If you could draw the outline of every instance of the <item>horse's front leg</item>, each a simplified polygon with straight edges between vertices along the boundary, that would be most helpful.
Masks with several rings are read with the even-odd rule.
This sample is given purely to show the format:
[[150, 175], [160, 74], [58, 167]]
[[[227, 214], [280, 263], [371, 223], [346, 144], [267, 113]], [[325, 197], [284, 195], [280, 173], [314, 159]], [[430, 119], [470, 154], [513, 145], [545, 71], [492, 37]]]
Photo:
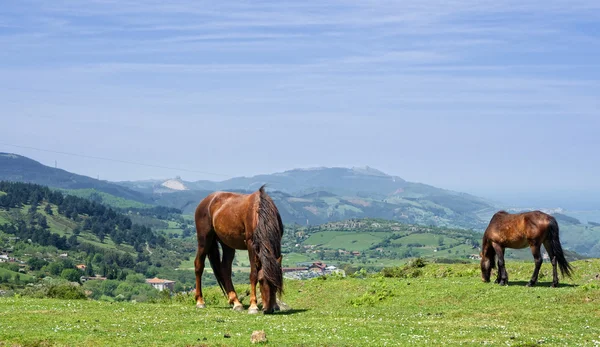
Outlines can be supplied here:
[[243, 311], [243, 305], [239, 300], [235, 291], [234, 286], [232, 280], [232, 265], [236, 250], [224, 244], [221, 244], [223, 252], [223, 256], [221, 266], [221, 272], [223, 276], [224, 287], [227, 294], [230, 305], [233, 305], [233, 310], [238, 311]]
[[531, 245], [530, 247], [534, 258], [535, 264], [535, 266], [534, 271], [530, 280], [527, 285], [529, 287], [534, 286], [536, 283], [538, 279], [539, 272], [543, 261], [543, 259], [541, 255], [541, 245]]
[[257, 306], [256, 288], [258, 276], [256, 257], [254, 253], [253, 245], [251, 241], [248, 241], [247, 244], [248, 251], [250, 264], [250, 305], [248, 311], [249, 314], [259, 314], [258, 304]]
[[[275, 296], [275, 300], [273, 306], [274, 311], [280, 311], [281, 309], [279, 305], [278, 304], [277, 298]], [[281, 267], [282, 263], [282, 254], [277, 260], [280, 267]]]
[[505, 267], [504, 252], [504, 248], [500, 245], [494, 242], [492, 244], [496, 253], [498, 257], [498, 271], [499, 279], [498, 283], [501, 285], [507, 285], [508, 283], [508, 276]]

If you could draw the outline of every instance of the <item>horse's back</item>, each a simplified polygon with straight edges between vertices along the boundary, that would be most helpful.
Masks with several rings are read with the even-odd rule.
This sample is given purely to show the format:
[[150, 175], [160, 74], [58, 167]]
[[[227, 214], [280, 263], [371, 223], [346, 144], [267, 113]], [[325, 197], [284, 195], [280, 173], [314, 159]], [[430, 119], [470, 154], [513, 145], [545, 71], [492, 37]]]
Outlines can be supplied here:
[[246, 227], [253, 222], [252, 217], [255, 202], [252, 194], [244, 194], [222, 191], [217, 191], [206, 197], [199, 205], [196, 212], [196, 218], [201, 217], [205, 218], [211, 225], [211, 229], [221, 241], [230, 247], [236, 249], [246, 249]]

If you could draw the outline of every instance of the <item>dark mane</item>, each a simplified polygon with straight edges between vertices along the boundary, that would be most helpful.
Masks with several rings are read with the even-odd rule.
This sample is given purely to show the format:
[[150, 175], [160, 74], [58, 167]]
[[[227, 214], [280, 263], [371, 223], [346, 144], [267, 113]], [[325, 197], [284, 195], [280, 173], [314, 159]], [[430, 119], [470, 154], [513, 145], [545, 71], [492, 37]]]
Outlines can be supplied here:
[[254, 233], [254, 238], [253, 243], [255, 251], [260, 260], [264, 277], [276, 290], [280, 295], [283, 291], [283, 275], [281, 267], [277, 260], [281, 255], [281, 239], [284, 229], [282, 221], [276, 206], [268, 194], [263, 190], [266, 185], [262, 185], [259, 190], [260, 198], [258, 212], [258, 223]]

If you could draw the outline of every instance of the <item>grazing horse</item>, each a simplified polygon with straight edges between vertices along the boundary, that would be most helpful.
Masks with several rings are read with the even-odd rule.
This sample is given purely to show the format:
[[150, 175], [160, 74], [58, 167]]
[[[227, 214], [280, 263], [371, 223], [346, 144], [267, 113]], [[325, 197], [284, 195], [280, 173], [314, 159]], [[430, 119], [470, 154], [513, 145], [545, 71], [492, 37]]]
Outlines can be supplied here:
[[[278, 210], [273, 201], [265, 191], [263, 185], [259, 190], [251, 194], [243, 194], [218, 191], [209, 195], [200, 202], [195, 212], [195, 219], [198, 247], [195, 263], [196, 285], [196, 307], [205, 308], [201, 287], [201, 279], [207, 254], [218, 283], [235, 311], [243, 311], [243, 306], [239, 301], [232, 282], [232, 264], [236, 249], [248, 251], [250, 263], [250, 282], [251, 288], [249, 314], [258, 314], [256, 287], [258, 279], [263, 305], [263, 313], [269, 314], [278, 309], [276, 295], [283, 293], [283, 275], [281, 265], [281, 240], [284, 228]], [[219, 243], [224, 257], [220, 258]]]
[[571, 277], [572, 268], [565, 258], [559, 238], [559, 227], [555, 218], [540, 211], [533, 211], [515, 214], [510, 214], [505, 211], [498, 211], [492, 218], [483, 236], [481, 250], [481, 265], [482, 279], [485, 283], [490, 281], [491, 269], [495, 267], [494, 258], [498, 256], [498, 272], [496, 282], [502, 285], [508, 284], [508, 276], [505, 268], [504, 253], [505, 248], [521, 249], [529, 246], [535, 261], [535, 266], [533, 274], [527, 286], [533, 286], [537, 282], [539, 271], [543, 261], [541, 254], [541, 245], [543, 244], [551, 261], [553, 269], [553, 280], [552, 287], [558, 287], [557, 262], [563, 276]]

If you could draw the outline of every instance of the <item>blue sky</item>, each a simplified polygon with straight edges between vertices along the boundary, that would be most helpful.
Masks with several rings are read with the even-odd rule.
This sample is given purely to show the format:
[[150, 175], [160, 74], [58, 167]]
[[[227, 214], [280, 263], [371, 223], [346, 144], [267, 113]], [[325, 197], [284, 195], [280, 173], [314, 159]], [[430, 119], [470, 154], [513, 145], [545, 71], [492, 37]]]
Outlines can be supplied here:
[[[220, 179], [315, 166], [371, 166], [406, 179], [495, 198], [527, 201], [546, 196], [558, 205], [561, 197], [592, 199], [600, 190], [599, 170], [600, 134], [600, 1], [370, 1], [358, 2], [259, 1], [216, 3], [196, 1], [9, 1], [4, 2], [0, 14], [0, 119], [2, 123], [0, 151], [18, 153], [70, 171], [110, 180], [125, 180], [181, 176], [184, 180]], [[55, 153], [66, 152], [115, 160], [109, 161]], [[142, 163], [178, 169], [167, 169], [119, 162]]]

